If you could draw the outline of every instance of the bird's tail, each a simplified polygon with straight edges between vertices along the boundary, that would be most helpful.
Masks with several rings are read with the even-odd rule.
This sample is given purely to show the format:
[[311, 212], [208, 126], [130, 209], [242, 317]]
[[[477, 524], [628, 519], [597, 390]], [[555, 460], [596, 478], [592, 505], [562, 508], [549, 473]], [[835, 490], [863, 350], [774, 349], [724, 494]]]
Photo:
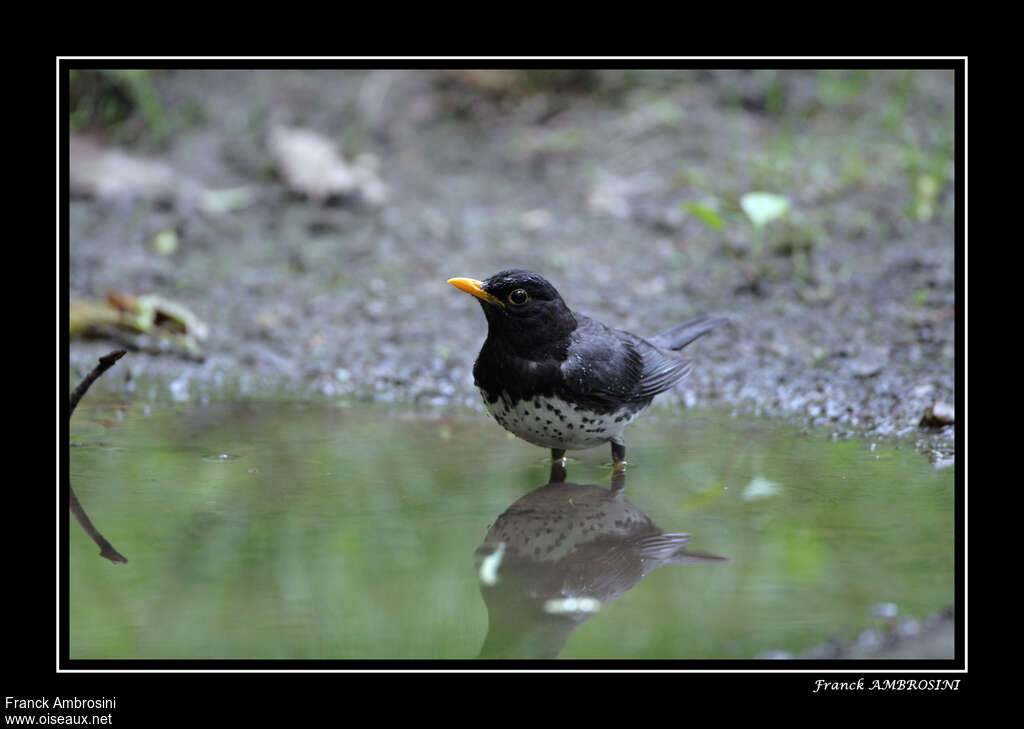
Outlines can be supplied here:
[[698, 317], [685, 322], [658, 334], [648, 339], [650, 343], [662, 348], [672, 350], [680, 350], [702, 335], [719, 326], [729, 322], [727, 318]]
[[692, 552], [685, 549], [691, 540], [690, 535], [683, 533], [660, 533], [639, 538], [636, 543], [645, 558], [673, 564], [713, 562], [714, 561], [728, 561], [727, 557], [717, 555], [704, 552]]

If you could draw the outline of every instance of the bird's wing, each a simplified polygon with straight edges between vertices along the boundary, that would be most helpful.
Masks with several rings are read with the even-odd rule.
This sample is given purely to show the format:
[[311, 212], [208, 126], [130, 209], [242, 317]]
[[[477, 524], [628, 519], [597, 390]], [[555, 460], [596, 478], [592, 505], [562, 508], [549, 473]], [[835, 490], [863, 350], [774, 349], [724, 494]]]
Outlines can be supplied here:
[[615, 407], [625, 402], [646, 400], [673, 387], [692, 369], [692, 361], [680, 355], [657, 348], [639, 337], [620, 330], [614, 330], [586, 317], [578, 316], [579, 326], [572, 338], [567, 357], [561, 366], [565, 386], [577, 397], [601, 407]]
[[690, 373], [694, 365], [693, 360], [680, 354], [659, 349], [640, 339], [638, 347], [642, 354], [644, 363], [643, 374], [634, 392], [636, 399], [647, 399], [670, 389]]

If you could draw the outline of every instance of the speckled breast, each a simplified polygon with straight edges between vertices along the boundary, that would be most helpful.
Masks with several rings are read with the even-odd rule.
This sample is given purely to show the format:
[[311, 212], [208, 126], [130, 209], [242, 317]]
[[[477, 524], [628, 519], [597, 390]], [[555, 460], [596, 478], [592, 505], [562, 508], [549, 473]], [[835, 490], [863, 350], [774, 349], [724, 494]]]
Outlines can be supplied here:
[[491, 403], [484, 394], [484, 405], [499, 424], [507, 430], [523, 440], [542, 447], [572, 450], [586, 449], [618, 439], [625, 427], [648, 407], [650, 403], [632, 403], [614, 412], [599, 414], [584, 410], [559, 398], [552, 396], [513, 401], [506, 395], [501, 396]]

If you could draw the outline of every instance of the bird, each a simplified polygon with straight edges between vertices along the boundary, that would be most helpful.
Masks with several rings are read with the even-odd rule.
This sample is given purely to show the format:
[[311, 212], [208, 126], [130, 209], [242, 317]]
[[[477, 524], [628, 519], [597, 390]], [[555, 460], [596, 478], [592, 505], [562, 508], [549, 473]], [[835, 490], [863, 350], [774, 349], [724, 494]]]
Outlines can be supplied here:
[[572, 632], [612, 601], [629, 592], [656, 569], [667, 565], [704, 564], [727, 561], [727, 557], [688, 549], [692, 539], [688, 533], [664, 531], [647, 513], [630, 502], [625, 495], [625, 471], [614, 473], [621, 481], [609, 489], [596, 484], [575, 484], [558, 477], [515, 500], [494, 522], [474, 554], [480, 589], [488, 614], [488, 627], [480, 658], [556, 658]]
[[692, 370], [694, 361], [678, 352], [697, 338], [728, 321], [720, 317], [697, 317], [648, 338], [613, 328], [569, 308], [555, 287], [540, 274], [522, 269], [506, 269], [483, 280], [461, 277], [448, 279], [448, 283], [478, 299], [488, 323], [488, 333], [473, 367], [474, 384], [480, 391], [486, 409], [502, 427], [527, 442], [550, 449], [552, 461], [563, 462], [566, 450], [584, 450], [610, 442], [613, 472], [626, 468], [625, 427], [648, 408], [655, 396], [671, 389]]

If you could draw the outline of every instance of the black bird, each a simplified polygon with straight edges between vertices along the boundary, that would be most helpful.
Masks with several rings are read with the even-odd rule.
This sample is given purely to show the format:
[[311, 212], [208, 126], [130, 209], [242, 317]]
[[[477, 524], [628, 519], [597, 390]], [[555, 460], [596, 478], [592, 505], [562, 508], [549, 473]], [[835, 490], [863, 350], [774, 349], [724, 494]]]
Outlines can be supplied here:
[[507, 430], [530, 443], [551, 449], [553, 459], [561, 461], [566, 450], [581, 450], [609, 442], [616, 471], [625, 466], [625, 447], [622, 434], [626, 426], [649, 406], [655, 396], [672, 388], [692, 370], [692, 360], [676, 352], [727, 319], [698, 317], [647, 339], [613, 328], [569, 309], [555, 288], [539, 274], [519, 269], [503, 270], [483, 281], [466, 278], [449, 278], [449, 283], [479, 299], [488, 322], [488, 334], [472, 371], [488, 411]]
[[[480, 590], [488, 611], [488, 629], [480, 658], [555, 658], [572, 632], [610, 602], [630, 591], [658, 567], [726, 561], [726, 557], [688, 549], [690, 534], [663, 531], [648, 514], [631, 503], [624, 494], [625, 471], [615, 472], [611, 489], [591, 484], [573, 484], [554, 479], [525, 495], [508, 507], [489, 528], [483, 543], [475, 552]], [[684, 623], [686, 615], [677, 618]]]

